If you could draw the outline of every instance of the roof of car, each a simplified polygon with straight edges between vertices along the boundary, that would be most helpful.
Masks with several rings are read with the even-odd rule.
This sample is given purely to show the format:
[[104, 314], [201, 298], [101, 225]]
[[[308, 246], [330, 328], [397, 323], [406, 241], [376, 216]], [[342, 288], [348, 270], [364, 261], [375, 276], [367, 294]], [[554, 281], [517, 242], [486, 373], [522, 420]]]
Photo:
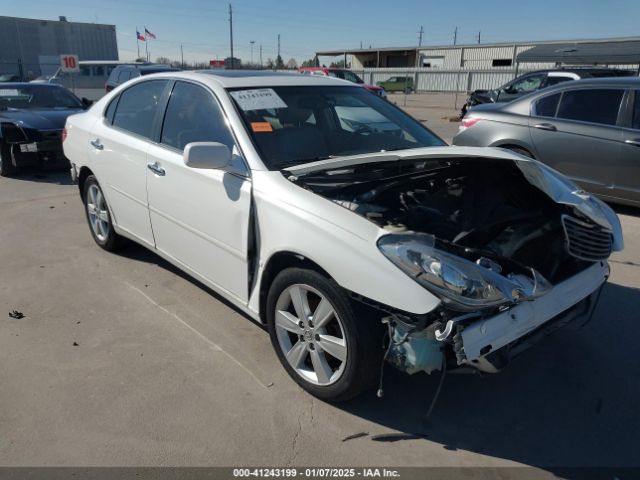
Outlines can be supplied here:
[[154, 74], [155, 78], [166, 76], [174, 78], [182, 78], [196, 80], [206, 83], [214, 83], [224, 88], [261, 87], [284, 86], [326, 86], [330, 85], [337, 86], [354, 86], [360, 88], [352, 83], [345, 80], [324, 76], [315, 76], [305, 75], [295, 72], [278, 72], [259, 70], [201, 70], [197, 71], [186, 71]]
[[59, 88], [66, 88], [58, 84], [50, 83], [43, 83], [21, 82], [4, 82], [0, 84], [0, 89], [32, 87]]

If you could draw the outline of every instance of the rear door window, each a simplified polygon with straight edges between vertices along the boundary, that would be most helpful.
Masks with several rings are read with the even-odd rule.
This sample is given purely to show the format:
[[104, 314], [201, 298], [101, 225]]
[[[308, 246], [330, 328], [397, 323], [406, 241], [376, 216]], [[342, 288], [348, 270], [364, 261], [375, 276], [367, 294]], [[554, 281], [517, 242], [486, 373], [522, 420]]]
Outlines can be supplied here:
[[593, 123], [605, 125], [616, 125], [621, 102], [625, 90], [617, 89], [590, 89], [588, 90], [575, 90], [565, 91], [562, 97], [558, 110], [557, 117], [569, 120], [573, 120]]
[[112, 125], [135, 134], [148, 138], [152, 138], [154, 122], [159, 111], [163, 92], [167, 84], [167, 80], [154, 80], [151, 81], [139, 83], [127, 89], [120, 94], [120, 99], [117, 105]]
[[119, 72], [117, 80], [119, 84], [123, 83], [127, 81], [131, 78], [131, 71], [128, 69], [123, 69]]

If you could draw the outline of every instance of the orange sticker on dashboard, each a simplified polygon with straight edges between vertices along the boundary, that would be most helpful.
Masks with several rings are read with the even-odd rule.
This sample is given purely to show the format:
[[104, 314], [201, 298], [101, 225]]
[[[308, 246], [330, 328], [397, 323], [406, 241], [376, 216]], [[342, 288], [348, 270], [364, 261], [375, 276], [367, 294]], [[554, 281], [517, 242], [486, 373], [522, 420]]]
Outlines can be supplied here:
[[253, 132], [271, 132], [274, 130], [269, 122], [253, 122], [252, 121], [251, 126]]

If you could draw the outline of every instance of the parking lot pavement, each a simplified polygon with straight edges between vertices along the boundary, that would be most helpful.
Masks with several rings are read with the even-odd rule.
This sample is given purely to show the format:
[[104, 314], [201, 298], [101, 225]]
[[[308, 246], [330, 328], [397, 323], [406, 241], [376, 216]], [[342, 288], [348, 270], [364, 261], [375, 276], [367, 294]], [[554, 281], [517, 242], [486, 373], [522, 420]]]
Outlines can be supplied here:
[[[640, 330], [640, 211], [620, 209], [627, 249], [612, 257], [612, 274], [592, 322], [584, 328], [560, 331], [520, 357], [504, 373], [489, 376], [449, 375], [429, 424], [421, 421], [438, 382], [438, 376], [405, 376], [387, 368], [384, 399], [377, 399], [373, 392], [351, 402], [336, 406], [320, 402], [303, 392], [286, 375], [273, 352], [266, 332], [203, 286], [191, 280], [146, 249], [133, 245], [114, 255], [101, 250], [92, 242], [75, 185], [70, 185], [64, 172], [0, 180], [0, 465], [38, 465], [103, 466], [234, 465], [483, 466], [530, 465], [549, 470], [559, 466], [637, 466], [640, 425], [636, 402], [640, 395], [640, 362], [635, 354]], [[21, 320], [7, 316], [14, 309], [26, 315]]]
[[456, 99], [455, 94], [447, 94], [425, 93], [404, 95], [403, 93], [395, 93], [388, 96], [389, 101], [393, 103], [420, 121], [427, 127], [448, 143], [451, 144], [453, 137], [457, 134], [459, 123], [457, 119], [462, 105], [466, 99], [466, 95], [460, 93]]

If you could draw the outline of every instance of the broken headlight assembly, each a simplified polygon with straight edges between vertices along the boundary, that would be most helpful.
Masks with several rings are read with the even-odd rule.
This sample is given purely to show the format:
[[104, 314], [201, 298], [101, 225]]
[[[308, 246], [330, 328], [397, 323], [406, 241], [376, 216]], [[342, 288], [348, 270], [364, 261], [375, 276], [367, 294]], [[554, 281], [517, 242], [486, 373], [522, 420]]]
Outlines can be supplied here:
[[381, 237], [378, 241], [378, 247], [385, 256], [408, 275], [428, 290], [439, 297], [453, 309], [467, 311], [494, 307], [538, 296], [550, 288], [549, 284], [539, 273], [532, 269], [532, 277], [514, 276], [505, 277], [500, 274], [500, 267], [492, 262], [474, 262], [435, 248], [434, 236], [422, 234], [392, 234]]

